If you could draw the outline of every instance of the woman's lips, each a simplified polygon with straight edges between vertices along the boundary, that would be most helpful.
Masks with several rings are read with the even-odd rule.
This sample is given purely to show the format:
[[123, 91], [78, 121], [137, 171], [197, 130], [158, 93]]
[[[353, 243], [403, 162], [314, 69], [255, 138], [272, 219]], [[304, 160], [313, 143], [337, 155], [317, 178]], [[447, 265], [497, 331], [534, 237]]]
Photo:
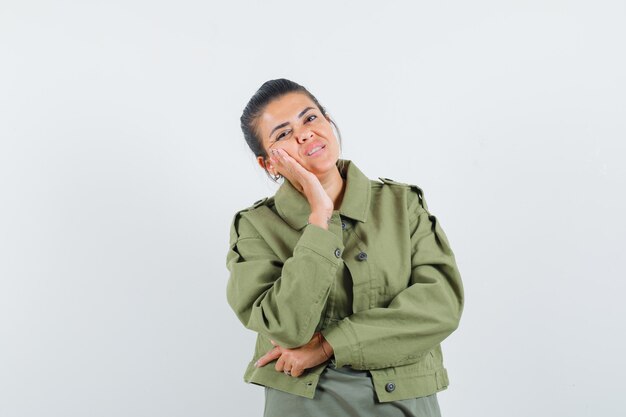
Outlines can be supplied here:
[[325, 149], [326, 145], [323, 145], [323, 146], [312, 154], [310, 155], [306, 155], [309, 157], [315, 157], [322, 153]]

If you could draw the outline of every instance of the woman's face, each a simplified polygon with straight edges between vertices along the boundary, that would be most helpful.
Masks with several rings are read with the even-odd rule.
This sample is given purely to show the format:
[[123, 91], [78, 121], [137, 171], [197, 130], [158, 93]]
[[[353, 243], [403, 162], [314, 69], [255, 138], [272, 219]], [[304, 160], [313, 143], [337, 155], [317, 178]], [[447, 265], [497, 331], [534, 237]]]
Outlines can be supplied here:
[[[272, 149], [281, 148], [305, 168], [320, 178], [332, 169], [336, 169], [336, 163], [339, 157], [340, 151], [339, 145], [331, 124], [311, 99], [304, 93], [292, 92], [270, 102], [258, 120], [257, 129], [267, 153]], [[268, 158], [267, 163], [267, 169], [274, 175], [279, 173]], [[263, 157], [257, 157], [259, 164], [263, 169], [265, 167]]]

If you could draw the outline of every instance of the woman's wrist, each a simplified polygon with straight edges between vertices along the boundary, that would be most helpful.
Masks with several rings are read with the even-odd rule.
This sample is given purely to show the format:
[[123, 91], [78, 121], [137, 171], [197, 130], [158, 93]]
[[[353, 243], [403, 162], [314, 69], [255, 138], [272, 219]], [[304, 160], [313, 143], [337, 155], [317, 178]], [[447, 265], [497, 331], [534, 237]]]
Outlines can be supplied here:
[[323, 336], [321, 332], [319, 333], [318, 334], [318, 340], [321, 348], [323, 352], [326, 357], [326, 359], [330, 359], [333, 356], [334, 352], [333, 348]]
[[310, 224], [314, 224], [327, 230], [331, 219], [331, 215], [324, 213], [323, 213], [314, 212], [309, 215], [308, 223]]

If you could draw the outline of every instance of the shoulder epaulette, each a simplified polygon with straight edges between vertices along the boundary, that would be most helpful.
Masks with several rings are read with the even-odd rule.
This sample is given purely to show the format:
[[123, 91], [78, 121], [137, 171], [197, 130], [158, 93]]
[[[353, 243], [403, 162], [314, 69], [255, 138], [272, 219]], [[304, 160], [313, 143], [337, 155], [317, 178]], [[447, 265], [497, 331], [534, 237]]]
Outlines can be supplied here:
[[409, 184], [402, 183], [388, 178], [378, 177], [383, 183], [393, 185], [402, 185], [406, 186]]
[[258, 200], [252, 204], [253, 205], [241, 209], [236, 212], [236, 215], [239, 215], [241, 213], [252, 210], [264, 204], [269, 198], [270, 197], [265, 197], [259, 200]]
[[253, 210], [262, 205], [267, 201], [273, 197], [266, 197], [254, 202], [251, 206], [240, 209], [235, 212], [231, 226], [231, 243], [238, 238], [237, 226], [238, 220], [242, 215], [242, 214], [247, 212]]
[[421, 203], [422, 207], [428, 211], [428, 208], [425, 200], [423, 194], [423, 190], [418, 186], [414, 184], [404, 183], [393, 180], [388, 178], [378, 177], [383, 183], [393, 185], [399, 185], [409, 187], [415, 191], [418, 194], [420, 205]]
[[258, 207], [264, 203], [264, 202], [268, 200], [268, 197], [265, 197], [261, 199], [256, 201], [251, 207], [254, 208]]

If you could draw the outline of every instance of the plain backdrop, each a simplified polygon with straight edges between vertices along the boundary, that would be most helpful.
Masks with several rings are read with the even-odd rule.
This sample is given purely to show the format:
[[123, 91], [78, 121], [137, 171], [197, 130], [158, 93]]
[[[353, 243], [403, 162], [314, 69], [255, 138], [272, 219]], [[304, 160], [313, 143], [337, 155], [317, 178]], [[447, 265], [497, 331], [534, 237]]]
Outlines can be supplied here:
[[455, 252], [464, 281], [467, 301], [460, 328], [442, 343], [451, 383], [438, 397], [444, 417], [479, 416], [626, 416], [624, 294], [626, 155], [626, 4], [622, 1], [309, 1], [18, 1], [0, 0], [0, 413], [1, 417], [262, 416], [263, 388], [243, 383], [243, 371], [253, 352], [255, 335], [239, 322], [225, 300], [229, 228], [234, 213], [278, 189], [258, 167], [240, 132], [239, 117], [249, 97], [268, 79], [287, 77], [307, 87], [328, 109], [343, 133], [342, 157], [354, 161], [369, 178], [385, 177], [422, 186], [431, 212], [439, 218]]

